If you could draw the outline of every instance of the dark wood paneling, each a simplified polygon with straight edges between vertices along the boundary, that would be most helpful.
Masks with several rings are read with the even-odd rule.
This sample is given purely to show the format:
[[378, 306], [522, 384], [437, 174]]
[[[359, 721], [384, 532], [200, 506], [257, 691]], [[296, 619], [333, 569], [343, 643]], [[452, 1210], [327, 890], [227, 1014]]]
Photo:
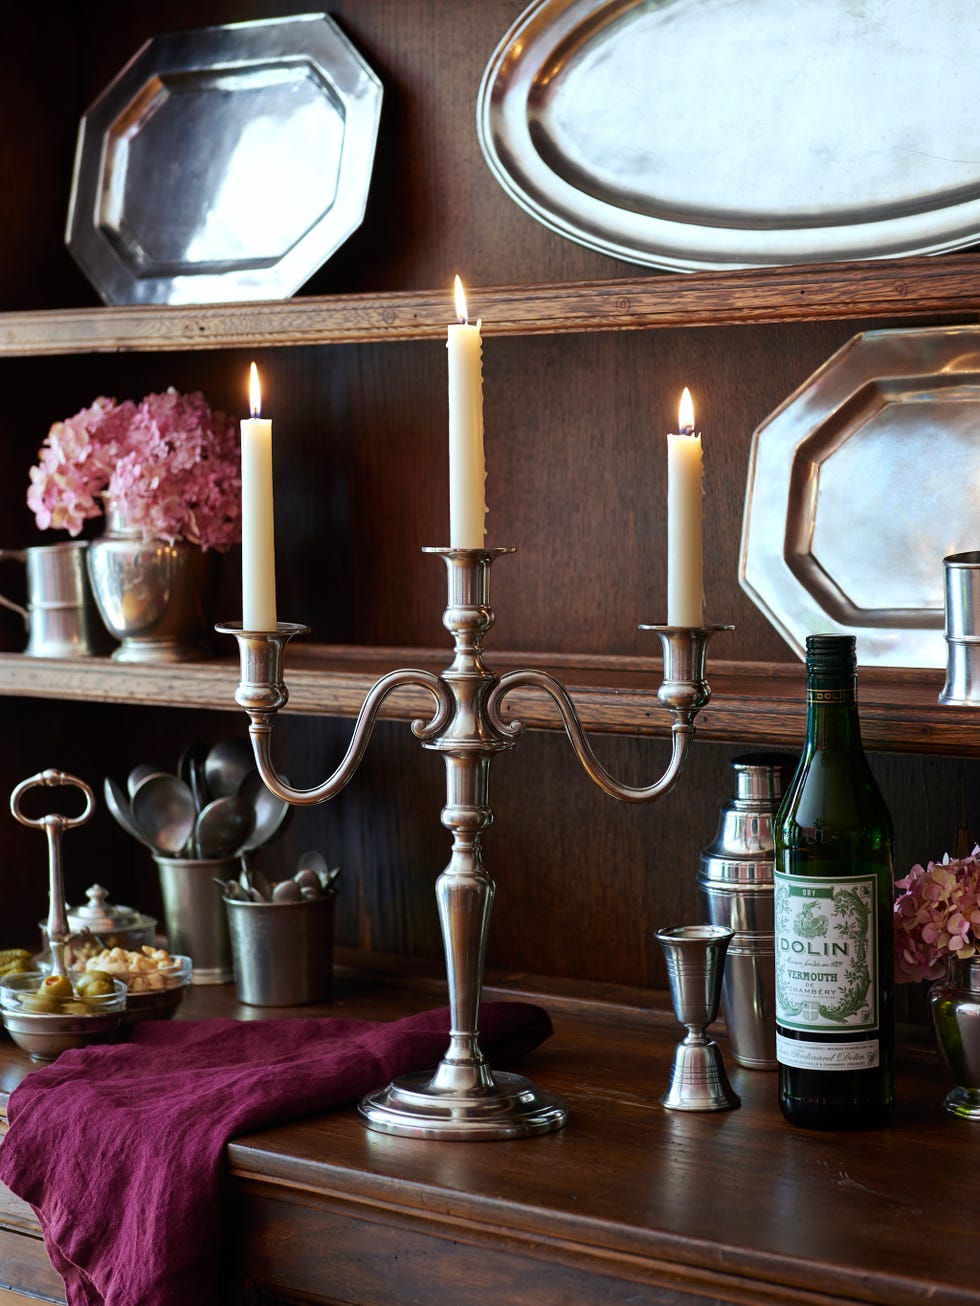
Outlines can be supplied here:
[[[276, 426], [279, 592], [281, 615], [310, 623], [315, 642], [443, 648], [444, 570], [419, 547], [447, 542], [446, 353], [432, 331], [439, 291], [458, 270], [472, 287], [494, 287], [502, 334], [484, 313], [490, 543], [519, 549], [495, 567], [493, 599], [498, 618], [487, 652], [638, 657], [651, 650], [636, 624], [664, 616], [665, 442], [682, 385], [693, 388], [706, 449], [706, 582], [709, 619], [736, 625], [711, 648], [718, 659], [787, 664], [794, 656], [738, 585], [738, 557], [751, 431], [857, 330], [944, 308], [968, 321], [978, 277], [971, 256], [891, 265], [687, 279], [643, 271], [636, 303], [614, 305], [616, 330], [538, 335], [554, 305], [501, 288], [566, 284], [599, 328], [612, 288], [588, 286], [638, 271], [550, 233], [510, 201], [485, 168], [475, 140], [474, 104], [481, 71], [524, 0], [465, 5], [447, 0], [340, 0], [331, 10], [386, 84], [385, 115], [365, 224], [305, 286], [300, 296], [405, 293], [397, 311], [411, 313], [411, 292], [421, 292], [428, 339], [252, 350], [246, 335], [221, 349], [2, 359], [0, 545], [51, 542], [35, 530], [24, 503], [28, 469], [49, 425], [102, 394], [136, 398], [169, 385], [204, 390], [215, 406], [241, 414], [248, 360], [256, 353]], [[695, 865], [728, 792], [730, 755], [767, 737], [771, 718], [740, 705], [725, 717], [720, 693], [678, 791], [651, 809], [624, 809], [592, 789], [558, 734], [529, 736], [495, 764], [491, 790], [498, 821], [486, 837], [487, 863], [499, 884], [490, 955], [506, 966], [646, 983], [663, 973], [649, 938], [656, 925], [696, 914]], [[0, 156], [0, 310], [15, 311], [99, 304], [64, 247], [63, 230], [78, 117], [145, 39], [162, 30], [289, 14], [295, 6], [258, 0], [64, 0], [37, 12], [9, 6], [0, 21], [9, 74], [0, 84], [0, 113], [15, 125]], [[297, 815], [284, 841], [266, 854], [274, 869], [313, 845], [344, 866], [338, 937], [365, 947], [438, 957], [432, 882], [447, 859], [447, 838], [438, 823], [442, 771], [398, 723], [381, 726], [361, 774], [333, 805]], [[155, 707], [85, 703], [88, 681], [73, 702], [7, 699], [0, 792], [43, 766], [56, 765], [98, 782], [152, 756], [171, 765], [189, 738], [245, 733], [241, 713], [170, 710], [182, 687], [159, 682]], [[911, 757], [886, 762], [888, 796], [900, 821], [899, 867], [974, 835], [975, 763]], [[65, 844], [71, 899], [99, 878], [118, 900], [153, 910], [159, 895], [150, 860], [102, 814]], [[44, 906], [43, 848], [9, 819], [4, 839], [8, 931], [33, 933]], [[276, 741], [281, 766], [297, 784], [321, 780], [347, 742], [349, 722], [284, 720]], [[602, 757], [616, 774], [647, 777], [663, 763], [660, 739], [603, 739]], [[240, 611], [236, 556], [225, 565], [220, 618]], [[14, 613], [0, 612], [0, 648], [22, 649], [25, 634]], [[839, 313], [848, 320], [758, 322], [770, 310], [783, 319]], [[5, 594], [17, 588], [13, 567], [0, 577]], [[778, 706], [783, 731], [800, 708]], [[660, 330], [634, 331], [637, 313]]]

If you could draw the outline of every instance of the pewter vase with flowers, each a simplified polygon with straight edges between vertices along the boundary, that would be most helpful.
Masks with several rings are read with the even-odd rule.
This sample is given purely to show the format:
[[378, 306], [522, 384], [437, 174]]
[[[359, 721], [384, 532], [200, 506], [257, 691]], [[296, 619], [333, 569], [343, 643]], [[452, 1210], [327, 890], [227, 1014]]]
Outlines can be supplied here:
[[218, 581], [219, 555], [179, 539], [172, 542], [157, 538], [147, 539], [138, 527], [129, 526], [115, 505], [107, 505], [105, 532], [89, 544], [87, 563], [93, 594], [102, 619], [110, 634], [121, 643], [112, 655], [115, 660], [130, 662], [172, 662], [209, 657], [213, 651], [210, 640]]
[[955, 1084], [944, 1100], [944, 1109], [957, 1116], [980, 1121], [980, 956], [975, 955], [962, 960], [952, 956], [947, 960], [947, 975], [933, 984], [929, 991], [929, 1003], [938, 1051]]

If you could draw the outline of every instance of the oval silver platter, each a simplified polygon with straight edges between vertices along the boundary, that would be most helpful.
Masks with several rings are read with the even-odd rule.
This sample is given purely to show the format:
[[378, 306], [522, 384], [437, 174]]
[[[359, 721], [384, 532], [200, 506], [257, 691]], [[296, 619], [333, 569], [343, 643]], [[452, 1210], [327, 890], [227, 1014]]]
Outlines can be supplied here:
[[976, 147], [976, 69], [980, 64], [980, 12], [965, 0], [818, 0], [607, 0], [536, 0], [504, 36], [485, 70], [478, 96], [477, 131], [487, 165], [509, 196], [547, 227], [583, 245], [642, 265], [686, 271], [933, 253], [965, 246], [980, 240], [980, 151]]
[[382, 84], [333, 21], [323, 13], [164, 34], [145, 43], [83, 116], [80, 124], [66, 234], [67, 246], [106, 304], [188, 304], [281, 298], [293, 294], [361, 223], [366, 206], [381, 110]]
[[738, 579], [745, 590], [801, 658], [809, 633], [855, 634], [862, 665], [945, 667], [943, 557], [979, 547], [980, 535], [976, 507], [980, 481], [980, 327], [951, 327], [872, 331], [854, 336], [756, 430], [752, 439]]

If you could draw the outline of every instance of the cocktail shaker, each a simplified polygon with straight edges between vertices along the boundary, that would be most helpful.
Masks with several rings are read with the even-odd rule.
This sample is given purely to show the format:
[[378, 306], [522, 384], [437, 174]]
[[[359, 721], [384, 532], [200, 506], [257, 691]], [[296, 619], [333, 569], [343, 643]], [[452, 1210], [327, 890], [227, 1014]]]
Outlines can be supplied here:
[[722, 993], [722, 1006], [735, 1060], [746, 1068], [775, 1069], [775, 968], [773, 896], [774, 822], [781, 798], [798, 759], [782, 753], [757, 753], [738, 756], [731, 762], [735, 775], [735, 794], [731, 802], [722, 808], [716, 838], [701, 853], [698, 882], [708, 922], [733, 930], [725, 966]]

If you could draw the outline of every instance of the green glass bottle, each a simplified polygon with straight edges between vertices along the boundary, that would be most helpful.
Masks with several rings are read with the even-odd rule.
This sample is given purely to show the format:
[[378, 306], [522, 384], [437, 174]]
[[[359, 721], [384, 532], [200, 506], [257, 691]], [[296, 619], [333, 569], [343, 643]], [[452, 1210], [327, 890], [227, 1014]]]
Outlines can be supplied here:
[[802, 757], [776, 817], [774, 878], [776, 965], [776, 1028], [780, 1108], [790, 1123], [813, 1129], [861, 1129], [887, 1123], [894, 1105], [893, 904], [892, 828], [889, 814], [862, 747], [857, 707], [855, 638], [815, 634], [806, 641], [807, 695], [806, 733]]

